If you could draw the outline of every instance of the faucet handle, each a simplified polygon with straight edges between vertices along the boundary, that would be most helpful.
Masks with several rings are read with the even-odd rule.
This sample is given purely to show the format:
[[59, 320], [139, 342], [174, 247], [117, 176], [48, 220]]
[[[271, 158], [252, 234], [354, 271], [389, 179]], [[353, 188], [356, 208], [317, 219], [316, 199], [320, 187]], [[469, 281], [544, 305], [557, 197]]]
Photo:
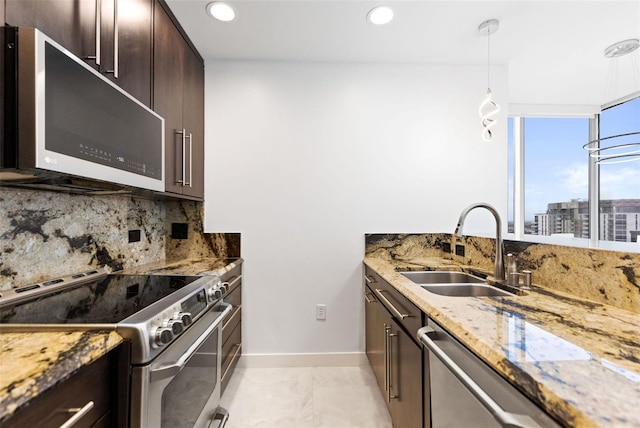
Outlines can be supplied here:
[[506, 257], [506, 262], [507, 274], [516, 273], [517, 271], [517, 265], [516, 256], [512, 253], [508, 253]]
[[529, 289], [531, 288], [532, 280], [532, 272], [529, 270], [523, 270], [522, 273], [524, 279], [523, 282], [523, 287], [521, 287], [525, 289]]

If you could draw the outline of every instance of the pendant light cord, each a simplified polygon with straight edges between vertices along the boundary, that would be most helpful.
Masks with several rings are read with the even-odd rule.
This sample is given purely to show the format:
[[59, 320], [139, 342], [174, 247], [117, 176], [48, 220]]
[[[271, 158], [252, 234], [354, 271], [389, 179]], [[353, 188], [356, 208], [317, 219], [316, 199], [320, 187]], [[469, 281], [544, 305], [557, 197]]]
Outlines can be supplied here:
[[487, 37], [488, 41], [487, 46], [488, 46], [487, 51], [487, 90], [488, 94], [491, 90], [490, 89], [490, 40], [491, 38], [490, 27], [491, 26], [487, 25]]

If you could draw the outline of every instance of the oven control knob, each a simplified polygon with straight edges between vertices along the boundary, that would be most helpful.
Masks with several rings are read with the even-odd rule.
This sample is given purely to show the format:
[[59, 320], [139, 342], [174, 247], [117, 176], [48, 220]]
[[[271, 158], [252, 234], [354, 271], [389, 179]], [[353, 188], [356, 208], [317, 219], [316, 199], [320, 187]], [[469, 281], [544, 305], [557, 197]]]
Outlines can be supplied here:
[[228, 282], [223, 282], [221, 285], [222, 290], [223, 288], [223, 294], [226, 294], [229, 290], [230, 283]]
[[217, 300], [221, 298], [222, 296], [222, 290], [218, 288], [210, 288], [208, 294], [211, 300]]
[[184, 329], [183, 322], [177, 319], [167, 320], [167, 327], [170, 328], [173, 334], [176, 335], [181, 334]]
[[187, 312], [179, 312], [175, 315], [175, 319], [180, 320], [184, 326], [185, 327], [189, 326], [192, 322], [192, 317], [191, 313]]
[[153, 334], [154, 340], [156, 345], [161, 346], [165, 345], [171, 342], [173, 338], [173, 334], [171, 329], [166, 327], [160, 327], [155, 329], [155, 333]]

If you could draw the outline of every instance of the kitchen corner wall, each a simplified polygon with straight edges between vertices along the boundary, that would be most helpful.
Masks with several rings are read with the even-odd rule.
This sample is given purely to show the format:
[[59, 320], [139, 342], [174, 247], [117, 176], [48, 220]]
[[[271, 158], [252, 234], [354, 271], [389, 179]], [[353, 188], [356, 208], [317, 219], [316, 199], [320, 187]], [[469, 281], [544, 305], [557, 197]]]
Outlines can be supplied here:
[[[235, 235], [215, 234], [205, 234], [202, 230], [202, 203], [186, 201], [152, 200], [120, 195], [104, 196], [88, 196], [29, 190], [21, 190], [2, 187], [0, 193], [0, 290], [17, 287], [63, 275], [85, 271], [102, 265], [111, 271], [133, 267], [165, 259], [188, 258], [228, 257], [239, 256], [239, 241]], [[188, 239], [171, 239], [171, 223], [187, 224]], [[140, 242], [129, 242], [129, 230], [140, 230]]]
[[[507, 197], [507, 144], [506, 107], [499, 114], [492, 143], [482, 141], [478, 107], [486, 93], [486, 66], [461, 66], [250, 61], [210, 61], [206, 63], [206, 160], [205, 231], [237, 231], [242, 233], [243, 271], [243, 354], [293, 354], [356, 353], [364, 351], [364, 312], [362, 286], [363, 235], [372, 230], [412, 230], [429, 231], [454, 230], [460, 211], [472, 202], [486, 201], [506, 213]], [[496, 100], [507, 106], [506, 67], [492, 69], [492, 90]], [[496, 226], [490, 214], [478, 213], [464, 228], [468, 231], [492, 233]], [[326, 304], [326, 320], [315, 320], [315, 304]]]

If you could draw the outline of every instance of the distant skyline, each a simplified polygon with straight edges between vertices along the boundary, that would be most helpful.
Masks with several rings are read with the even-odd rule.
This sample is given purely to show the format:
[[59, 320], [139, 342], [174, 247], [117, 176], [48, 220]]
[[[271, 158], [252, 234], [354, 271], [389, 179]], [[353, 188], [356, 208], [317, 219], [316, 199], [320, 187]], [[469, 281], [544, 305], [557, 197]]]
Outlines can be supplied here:
[[[588, 200], [588, 154], [582, 147], [589, 139], [589, 118], [525, 118], [525, 221], [533, 221], [535, 214], [546, 213], [548, 203], [569, 201], [573, 199]], [[632, 162], [600, 166], [600, 199], [640, 199], [640, 158]], [[605, 111], [601, 114], [601, 137], [640, 131], [640, 97], [624, 104]], [[513, 147], [512, 120], [509, 120], [509, 147], [510, 165], [512, 165]], [[617, 141], [615, 144], [640, 142], [640, 134]], [[513, 188], [513, 168], [509, 168], [509, 187]]]

